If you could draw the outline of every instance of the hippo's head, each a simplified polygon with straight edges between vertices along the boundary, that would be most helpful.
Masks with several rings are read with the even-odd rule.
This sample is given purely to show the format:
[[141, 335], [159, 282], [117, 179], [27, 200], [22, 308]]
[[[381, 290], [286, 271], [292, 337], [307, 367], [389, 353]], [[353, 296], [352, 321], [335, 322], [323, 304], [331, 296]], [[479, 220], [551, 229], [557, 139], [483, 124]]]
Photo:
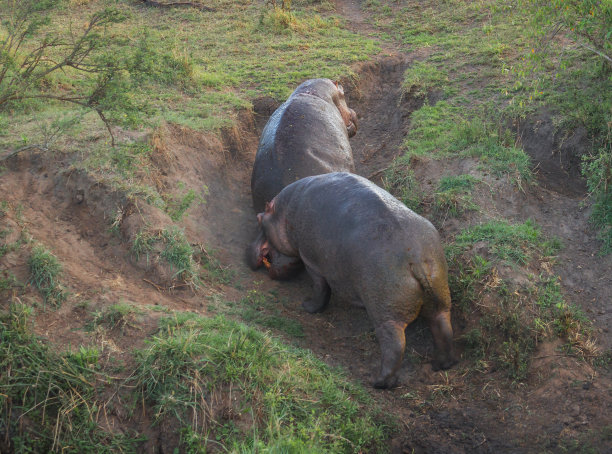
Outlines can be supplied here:
[[276, 196], [271, 202], [266, 203], [265, 211], [257, 215], [259, 224], [263, 231], [263, 234], [269, 243], [268, 249], [273, 248], [281, 254], [291, 257], [298, 257], [298, 251], [292, 246], [288, 236], [287, 225], [287, 220], [283, 213], [281, 202], [281, 210], [277, 209], [277, 200], [280, 196]]
[[354, 110], [348, 107], [345, 100], [345, 96], [343, 88], [339, 83], [331, 80], [322, 78], [320, 79], [309, 79], [298, 86], [292, 95], [308, 94], [321, 98], [328, 102], [333, 103], [338, 110], [342, 118], [347, 129], [349, 138], [353, 136], [357, 133], [357, 116]]
[[336, 89], [335, 93], [332, 97], [333, 102], [338, 109], [347, 128], [348, 136], [352, 137], [356, 134], [358, 125], [357, 122], [357, 116], [354, 110], [348, 107], [345, 100], [344, 91], [342, 85], [336, 82], [334, 82]]
[[[253, 271], [264, 265], [267, 268], [270, 278], [279, 280], [288, 279], [294, 276], [303, 269], [303, 265], [300, 259], [296, 257], [290, 257], [281, 253], [268, 241], [261, 225], [261, 219], [258, 237], [247, 247], [246, 254], [247, 263]], [[262, 213], [257, 217], [263, 219], [264, 213]], [[271, 205], [267, 204], [267, 208]]]
[[259, 268], [263, 265], [269, 266], [269, 260], [270, 246], [261, 228], [260, 229], [257, 238], [253, 242], [249, 244], [246, 250], [246, 259], [247, 263], [252, 270], [255, 270]]

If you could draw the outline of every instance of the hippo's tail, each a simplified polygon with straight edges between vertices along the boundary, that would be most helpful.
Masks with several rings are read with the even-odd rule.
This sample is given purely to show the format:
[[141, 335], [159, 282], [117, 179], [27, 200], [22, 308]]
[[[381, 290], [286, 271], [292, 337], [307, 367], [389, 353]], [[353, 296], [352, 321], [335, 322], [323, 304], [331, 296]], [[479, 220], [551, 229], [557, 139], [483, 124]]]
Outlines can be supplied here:
[[422, 287], [424, 292], [433, 304], [431, 306], [423, 305], [434, 312], [446, 310], [450, 310], [451, 302], [450, 291], [448, 285], [448, 276], [445, 268], [433, 263], [427, 261], [423, 261], [410, 264], [411, 271]]

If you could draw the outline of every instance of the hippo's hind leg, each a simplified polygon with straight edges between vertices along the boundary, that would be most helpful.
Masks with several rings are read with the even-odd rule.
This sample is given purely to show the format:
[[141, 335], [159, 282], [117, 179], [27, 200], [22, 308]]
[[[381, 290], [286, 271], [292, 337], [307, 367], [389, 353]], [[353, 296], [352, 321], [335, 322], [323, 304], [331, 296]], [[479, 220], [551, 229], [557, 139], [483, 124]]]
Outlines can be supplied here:
[[434, 371], [448, 369], [457, 363], [453, 347], [453, 331], [450, 318], [450, 310], [445, 310], [428, 317], [431, 331], [433, 336], [434, 344], [434, 358], [432, 362], [432, 368]]
[[313, 294], [311, 298], [305, 300], [302, 305], [305, 310], [310, 313], [315, 313], [322, 312], [329, 302], [331, 295], [331, 289], [325, 278], [306, 264], [306, 269], [313, 281]]
[[406, 323], [393, 321], [385, 321], [376, 326], [376, 333], [381, 350], [381, 366], [380, 373], [373, 385], [375, 388], [384, 389], [394, 387], [397, 383], [397, 372], [401, 365], [405, 348], [405, 333]]

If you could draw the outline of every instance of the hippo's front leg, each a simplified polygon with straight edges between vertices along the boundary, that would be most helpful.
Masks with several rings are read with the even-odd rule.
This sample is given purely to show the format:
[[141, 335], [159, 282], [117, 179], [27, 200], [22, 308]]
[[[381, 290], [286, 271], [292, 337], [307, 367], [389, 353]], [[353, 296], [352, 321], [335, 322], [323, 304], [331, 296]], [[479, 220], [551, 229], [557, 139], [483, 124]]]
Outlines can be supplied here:
[[377, 325], [375, 329], [381, 350], [381, 366], [380, 373], [373, 385], [375, 388], [382, 389], [392, 388], [397, 384], [398, 378], [396, 374], [401, 365], [405, 348], [405, 329], [408, 324], [389, 320]]
[[306, 269], [313, 281], [313, 293], [312, 297], [303, 301], [302, 305], [305, 310], [310, 313], [315, 313], [322, 312], [329, 302], [331, 295], [331, 289], [325, 278], [306, 264]]

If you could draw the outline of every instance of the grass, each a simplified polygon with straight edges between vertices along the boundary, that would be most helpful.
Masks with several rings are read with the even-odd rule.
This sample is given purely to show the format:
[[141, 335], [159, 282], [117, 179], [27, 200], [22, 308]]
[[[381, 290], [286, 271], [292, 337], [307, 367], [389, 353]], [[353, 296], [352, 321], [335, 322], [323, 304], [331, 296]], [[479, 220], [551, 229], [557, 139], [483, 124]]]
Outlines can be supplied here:
[[470, 175], [465, 174], [463, 175], [442, 177], [439, 181], [437, 190], [434, 194], [434, 211], [445, 218], [450, 217], [456, 217], [468, 211], [475, 210], [479, 207], [472, 201], [471, 193], [475, 185], [481, 181]]
[[487, 116], [486, 111], [470, 118], [465, 116], [464, 109], [444, 101], [439, 101], [434, 106], [426, 105], [414, 113], [411, 118], [412, 126], [403, 144], [405, 152], [397, 161], [408, 164], [413, 156], [425, 156], [435, 159], [458, 157], [476, 157], [481, 163], [480, 168], [485, 172], [489, 171], [497, 176], [507, 176], [518, 185], [532, 180], [530, 159], [523, 150], [514, 146], [515, 141], [511, 132], [498, 126], [492, 121], [482, 119]]
[[158, 232], [152, 232], [145, 228], [138, 232], [134, 237], [131, 250], [138, 261], [144, 256], [146, 260], [147, 265], [154, 261], [162, 260], [167, 266], [172, 275], [172, 280], [175, 280], [192, 285], [196, 287], [200, 284], [199, 269], [194, 257], [196, 252], [187, 239], [183, 230], [176, 226], [171, 226]]
[[195, 288], [204, 285], [233, 284], [235, 279], [235, 271], [229, 266], [222, 265], [212, 249], [208, 250], [201, 244], [194, 247], [187, 239], [183, 229], [175, 225], [154, 233], [146, 227], [136, 234], [133, 239], [131, 251], [137, 261], [145, 258], [146, 266], [159, 261], [163, 262], [171, 274], [173, 280], [185, 283]]
[[[585, 128], [592, 148], [584, 158], [583, 172], [588, 181], [593, 207], [593, 223], [599, 229], [603, 254], [610, 253], [612, 241], [612, 198], [610, 192], [612, 177], [609, 172], [612, 113], [612, 82], [608, 67], [599, 56], [569, 39], [552, 40], [542, 37], [542, 21], [553, 20], [541, 15], [537, 2], [520, 2], [514, 5], [498, 0], [485, 0], [477, 2], [443, 2], [402, 0], [389, 5], [378, 1], [365, 2], [365, 7], [381, 38], [402, 43], [412, 51], [421, 52], [425, 57], [409, 66], [405, 71], [404, 92], [426, 97], [426, 104], [412, 115], [412, 127], [404, 143], [404, 156], [399, 160], [406, 165], [412, 156], [426, 156], [436, 159], [458, 156], [472, 156], [480, 161], [482, 171], [497, 176], [507, 175], [520, 187], [532, 180], [530, 160], [506, 129], [515, 120], [527, 121], [542, 108], [551, 110], [557, 137], [569, 137], [578, 128]], [[591, 24], [607, 17], [603, 12], [600, 19], [587, 14], [585, 21]], [[435, 102], [427, 102], [432, 95]]]
[[[193, 452], [222, 447], [232, 452], [248, 452], [272, 448], [294, 452], [384, 452], [385, 440], [394, 426], [392, 420], [380, 411], [363, 388], [348, 381], [340, 371], [328, 367], [308, 352], [285, 345], [269, 335], [223, 317], [205, 318], [189, 313], [178, 312], [161, 319], [159, 332], [148, 339], [146, 348], [135, 353], [135, 369], [128, 381], [107, 374], [100, 362], [101, 352], [95, 345], [81, 346], [67, 352], [57, 352], [31, 332], [32, 307], [12, 303], [0, 316], [0, 409], [6, 417], [0, 425], [0, 433], [3, 437], [10, 431], [10, 448], [15, 452], [52, 452], [85, 453], [136, 452], [145, 438], [133, 430], [112, 433], [104, 430], [104, 414], [119, 402], [109, 400], [105, 390], [119, 390], [121, 398], [144, 403], [154, 425], [174, 419], [180, 428], [180, 448]], [[128, 303], [119, 303], [95, 314], [95, 322], [111, 329], [121, 324], [135, 312]], [[223, 419], [210, 412], [221, 410], [212, 404], [225, 399], [231, 394]]]
[[[285, 346], [269, 335], [221, 317], [206, 319], [188, 313], [161, 320], [160, 332], [150, 339], [148, 347], [137, 354], [136, 382], [144, 397], [153, 406], [156, 423], [171, 417], [190, 427], [187, 434], [205, 449], [210, 445], [237, 452], [249, 452], [272, 447], [281, 451], [298, 452], [376, 452], [389, 432], [389, 421], [378, 412], [363, 388], [350, 383], [338, 371], [330, 369], [307, 352]], [[236, 397], [230, 401], [233, 409], [227, 411], [231, 416], [224, 421], [212, 417], [208, 403], [229, 391]], [[240, 420], [253, 422], [246, 430], [238, 422], [238, 415]]]
[[33, 247], [28, 263], [30, 274], [30, 283], [36, 287], [42, 295], [46, 305], [48, 303], [55, 307], [59, 307], [65, 300], [67, 296], [67, 291], [62, 285], [59, 279], [62, 271], [62, 267], [57, 257], [40, 245]]
[[[303, 80], [316, 77], [355, 78], [350, 64], [368, 59], [380, 50], [375, 40], [350, 32], [328, 3], [295, 1], [290, 12], [283, 12], [260, 2], [216, 0], [210, 12], [187, 8], [149, 8], [123, 0], [110, 4], [102, 0], [92, 0], [87, 2], [58, 2], [46, 12], [38, 30], [25, 40], [19, 55], [36, 48], [45, 35], [71, 42], [70, 35], [95, 12], [108, 7], [114, 8], [123, 19], [99, 31], [108, 44], [94, 53], [92, 62], [114, 69], [101, 98], [94, 101], [111, 123], [125, 130], [154, 130], [165, 123], [175, 123], [200, 131], [216, 132], [233, 124], [238, 111], [252, 108], [252, 99], [269, 95], [281, 101]], [[160, 170], [152, 158], [156, 151], [147, 140], [132, 142], [132, 138], [121, 138], [114, 149], [104, 125], [94, 111], [53, 100], [27, 99], [0, 110], [0, 147], [10, 150], [28, 144], [48, 144], [51, 150], [74, 153], [73, 168], [85, 170], [113, 188], [162, 208], [178, 222], [190, 207], [207, 194], [196, 189], [166, 188], [158, 185]], [[88, 93], [96, 83], [96, 76], [66, 68], [48, 75], [37, 88], [43, 95]], [[0, 14], [11, 12], [10, 2], [0, 4]], [[43, 61], [51, 61], [57, 56], [52, 53]]]
[[142, 311], [131, 303], [120, 301], [120, 302], [112, 305], [104, 309], [100, 310], [94, 312], [91, 327], [103, 326], [109, 330], [117, 329], [118, 327], [122, 333], [126, 326], [130, 326], [131, 320], [137, 315], [142, 313]]
[[491, 254], [504, 261], [521, 265], [525, 265], [531, 261], [536, 251], [540, 252], [544, 256], [554, 255], [561, 247], [559, 239], [545, 239], [536, 223], [528, 219], [524, 224], [511, 224], [505, 221], [490, 221], [484, 224], [474, 226], [466, 229], [455, 238], [455, 246], [462, 248], [468, 247], [478, 242], [486, 242]]
[[388, 170], [384, 174], [383, 179], [384, 189], [393, 194], [410, 209], [418, 213], [420, 210], [420, 206], [422, 201], [423, 193], [419, 183], [414, 176], [413, 171], [409, 168], [409, 164], [396, 160]]
[[105, 401], [96, 394], [97, 379], [101, 377], [97, 370], [99, 354], [96, 348], [82, 347], [73, 353], [58, 354], [49, 348], [46, 343], [31, 333], [29, 323], [33, 309], [21, 304], [12, 304], [6, 312], [0, 313], [0, 407], [3, 417], [0, 427], [0, 433], [3, 438], [8, 437], [11, 452], [46, 452], [93, 453], [136, 452], [136, 447], [144, 439], [130, 430], [124, 433], [107, 432], [101, 428], [101, 412], [105, 411]]
[[282, 303], [272, 294], [267, 295], [256, 289], [247, 291], [246, 296], [239, 302], [242, 307], [240, 315], [245, 322], [252, 322], [264, 328], [274, 329], [287, 334], [293, 338], [298, 338], [304, 336], [302, 325], [298, 321], [282, 316], [279, 307]]
[[[171, 196], [166, 199], [166, 211], [172, 220], [176, 222], [181, 220], [186, 212], [192, 205], [195, 201], [199, 204], [205, 204], [206, 202], [202, 194], [198, 194], [194, 189], [185, 190], [185, 185], [179, 182], [179, 190], [183, 193], [176, 196]], [[204, 185], [202, 193], [206, 195], [208, 194], [208, 188]]]
[[162, 230], [160, 235], [160, 239], [164, 246], [161, 256], [169, 265], [174, 277], [179, 279], [184, 282], [192, 283], [197, 286], [199, 282], [199, 277], [197, 267], [193, 257], [194, 250], [185, 237], [184, 231], [175, 226], [171, 228]]
[[[424, 96], [433, 90], [447, 86], [449, 81], [448, 73], [437, 66], [429, 62], [416, 62], [405, 71], [402, 87], [404, 95], [409, 95], [417, 97]], [[438, 66], [443, 67], [443, 65]]]
[[590, 321], [580, 309], [566, 302], [558, 278], [553, 274], [544, 272], [538, 275], [531, 274], [530, 269], [547, 268], [561, 246], [559, 240], [545, 238], [533, 220], [520, 224], [511, 224], [501, 221], [491, 221], [487, 223], [464, 229], [447, 249], [450, 271], [449, 282], [454, 303], [469, 324], [461, 340], [465, 348], [464, 357], [473, 363], [473, 372], [488, 372], [493, 365], [504, 370], [510, 380], [520, 382], [527, 379], [532, 355], [538, 344], [544, 340], [558, 337], [564, 340], [564, 351], [590, 361], [598, 356]]
[[583, 174], [587, 179], [587, 183], [593, 199], [593, 208], [591, 219], [594, 225], [600, 229], [599, 237], [602, 242], [601, 254], [608, 254], [612, 252], [612, 153], [612, 145], [608, 144], [608, 146], [602, 148], [594, 155], [584, 157]]
[[21, 285], [15, 276], [9, 271], [5, 271], [0, 278], [0, 292], [11, 289], [17, 287]]
[[[117, 2], [113, 5], [125, 19], [112, 26], [113, 39], [99, 58], [113, 62], [121, 68], [112, 81], [108, 96], [101, 101], [109, 119], [125, 127], [133, 128], [140, 125], [155, 125], [162, 121], [172, 121], [199, 130], [214, 130], [231, 122], [233, 111], [250, 106], [253, 97], [269, 95], [281, 99], [286, 97], [297, 83], [312, 77], [329, 77], [334, 79], [352, 74], [349, 65], [354, 62], [365, 60], [378, 51], [377, 42], [348, 31], [326, 5], [295, 2], [290, 13], [246, 1], [219, 0], [213, 5], [214, 11], [204, 12], [186, 9], [142, 8], [129, 2]], [[48, 13], [49, 23], [39, 31], [39, 35], [52, 31], [57, 36], [67, 35], [72, 23], [83, 23], [92, 12], [107, 6], [102, 0], [93, 0], [85, 4], [59, 7]], [[55, 74], [48, 82], [53, 85], [67, 83], [86, 86], [92, 82], [84, 75], [68, 71], [64, 74]], [[46, 103], [29, 108], [44, 111]], [[26, 45], [35, 46], [34, 36]]]
[[214, 315], [221, 315], [237, 319], [251, 326], [258, 328], [270, 329], [277, 333], [281, 333], [289, 336], [289, 339], [300, 338], [304, 336], [303, 328], [300, 322], [284, 315], [282, 307], [286, 307], [287, 303], [284, 299], [280, 299], [274, 291], [266, 293], [256, 288], [245, 291], [247, 293], [237, 301], [232, 301], [228, 300], [221, 294], [213, 294], [208, 297], [207, 312]]

